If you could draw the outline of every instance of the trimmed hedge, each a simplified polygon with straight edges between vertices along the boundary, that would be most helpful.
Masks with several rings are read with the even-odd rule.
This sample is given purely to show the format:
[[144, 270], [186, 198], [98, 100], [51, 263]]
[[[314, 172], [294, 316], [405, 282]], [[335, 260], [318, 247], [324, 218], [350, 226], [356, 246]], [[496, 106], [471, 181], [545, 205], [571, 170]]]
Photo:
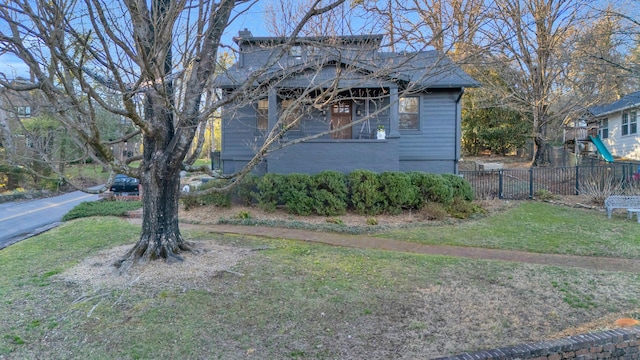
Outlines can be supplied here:
[[333, 216], [342, 215], [346, 213], [349, 195], [345, 175], [336, 171], [325, 171], [312, 176], [311, 197], [313, 200], [313, 212], [318, 215]]
[[350, 198], [351, 206], [358, 214], [375, 215], [382, 213], [384, 210], [384, 198], [380, 188], [379, 175], [373, 171], [365, 170], [355, 170], [347, 176], [349, 187]]
[[[473, 207], [464, 206], [462, 203], [473, 201], [474, 196], [471, 186], [464, 178], [451, 174], [433, 174], [418, 172], [384, 172], [380, 174], [367, 170], [357, 170], [347, 175], [334, 171], [324, 171], [315, 175], [299, 174], [267, 174], [261, 177], [247, 176], [229, 193], [217, 193], [204, 196], [196, 200], [188, 200], [187, 207], [203, 204], [214, 204], [218, 206], [229, 206], [233, 200], [245, 205], [256, 204], [265, 211], [274, 211], [278, 207], [282, 207], [292, 215], [309, 215], [336, 216], [345, 214], [348, 209], [363, 215], [376, 215], [384, 213], [398, 214], [407, 209], [422, 209], [428, 204], [439, 203], [457, 217], [465, 216], [469, 211], [475, 211]], [[226, 180], [215, 180], [204, 184], [205, 188], [227, 184]]]

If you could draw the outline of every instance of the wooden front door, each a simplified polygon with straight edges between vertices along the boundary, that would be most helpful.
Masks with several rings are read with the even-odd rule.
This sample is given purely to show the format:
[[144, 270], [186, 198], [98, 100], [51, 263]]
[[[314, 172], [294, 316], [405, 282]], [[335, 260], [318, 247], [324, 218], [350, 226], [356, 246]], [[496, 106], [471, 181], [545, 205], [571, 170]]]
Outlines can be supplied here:
[[[352, 122], [352, 101], [341, 101], [340, 102], [333, 104], [331, 108], [331, 129], [339, 128]], [[332, 133], [332, 139], [352, 139], [352, 127], [348, 127], [344, 129], [334, 133]]]

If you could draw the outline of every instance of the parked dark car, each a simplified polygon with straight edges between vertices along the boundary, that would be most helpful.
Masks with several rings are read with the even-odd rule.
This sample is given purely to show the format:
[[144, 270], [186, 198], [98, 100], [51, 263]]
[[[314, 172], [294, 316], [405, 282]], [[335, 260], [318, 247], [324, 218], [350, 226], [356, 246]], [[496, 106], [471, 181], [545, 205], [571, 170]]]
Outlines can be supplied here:
[[127, 196], [128, 195], [139, 195], [139, 180], [128, 176], [123, 174], [117, 174], [110, 190], [117, 195]]

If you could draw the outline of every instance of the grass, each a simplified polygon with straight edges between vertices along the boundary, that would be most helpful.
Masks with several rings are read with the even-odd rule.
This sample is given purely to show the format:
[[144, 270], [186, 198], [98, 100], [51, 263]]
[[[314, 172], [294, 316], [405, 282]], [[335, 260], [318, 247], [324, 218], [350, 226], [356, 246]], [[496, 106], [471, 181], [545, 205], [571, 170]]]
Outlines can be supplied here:
[[[594, 272], [581, 269], [469, 260], [447, 257], [341, 248], [302, 242], [184, 231], [186, 238], [254, 250], [228, 273], [221, 273], [197, 283], [159, 283], [153, 287], [132, 285], [110, 288], [84, 286], [61, 280], [59, 275], [85, 258], [107, 248], [136, 241], [140, 228], [114, 217], [92, 217], [71, 221], [53, 230], [0, 251], [0, 358], [131, 359], [198, 359], [393, 358], [401, 354], [406, 358], [428, 358], [551, 338], [567, 328], [576, 327], [612, 313], [637, 314], [640, 278], [637, 274]], [[546, 243], [573, 241], [574, 246], [586, 246], [572, 239], [572, 231], [562, 231], [559, 219], [563, 208], [528, 202], [519, 207], [495, 216], [502, 220], [502, 238], [514, 235], [523, 224], [536, 229], [540, 221], [559, 231], [559, 241], [546, 236]], [[401, 231], [406, 237], [419, 231], [457, 234], [461, 239], [500, 224], [491, 217], [450, 228], [437, 226]], [[576, 223], [588, 223], [597, 220], [589, 212], [571, 210]], [[609, 222], [609, 226], [618, 226], [618, 236], [631, 230], [621, 218]]]
[[62, 221], [66, 221], [79, 218], [97, 216], [126, 216], [127, 212], [138, 209], [142, 207], [141, 201], [137, 201], [101, 200], [100, 201], [90, 202], [82, 202], [62, 217]]
[[102, 166], [91, 164], [87, 165], [75, 165], [65, 168], [65, 176], [73, 181], [79, 179], [93, 179], [99, 183], [105, 182], [108, 178], [109, 172], [103, 170]]
[[610, 221], [603, 212], [559, 206], [546, 203], [525, 201], [513, 209], [478, 220], [439, 226], [425, 226], [402, 229], [387, 232], [379, 236], [427, 244], [450, 245], [527, 251], [531, 252], [561, 254], [631, 258], [636, 259], [640, 258], [640, 240], [637, 236], [638, 222], [626, 219], [626, 214], [617, 214]]

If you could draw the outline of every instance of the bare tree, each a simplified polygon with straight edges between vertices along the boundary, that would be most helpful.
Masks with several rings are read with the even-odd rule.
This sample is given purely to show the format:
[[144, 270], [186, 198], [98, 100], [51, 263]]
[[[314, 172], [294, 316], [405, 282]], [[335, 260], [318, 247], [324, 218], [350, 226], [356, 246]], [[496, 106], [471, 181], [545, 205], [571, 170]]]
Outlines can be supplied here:
[[[190, 166], [184, 163], [198, 128], [221, 106], [232, 101], [269, 67], [256, 71], [248, 78], [246, 87], [215, 101], [203, 102], [202, 95], [211, 89], [211, 82], [217, 71], [217, 60], [223, 32], [232, 20], [255, 2], [224, 0], [219, 2], [180, 0], [127, 0], [106, 3], [98, 0], [72, 1], [21, 0], [0, 5], [0, 45], [2, 51], [18, 57], [29, 67], [34, 81], [17, 83], [4, 77], [2, 85], [13, 92], [38, 91], [49, 101], [61, 122], [76, 135], [93, 159], [112, 169], [111, 182], [116, 172], [140, 177], [143, 191], [143, 221], [141, 237], [137, 243], [123, 258], [120, 263], [122, 270], [137, 262], [155, 259], [181, 260], [179, 253], [190, 250], [190, 246], [183, 238], [178, 227], [178, 211], [180, 191], [180, 171]], [[101, 137], [95, 114], [100, 107], [120, 116], [135, 125], [135, 130], [111, 141]], [[125, 141], [141, 133], [143, 141], [143, 155], [122, 161], [112, 152], [111, 145]], [[345, 0], [326, 2], [319, 1], [312, 2], [291, 34], [295, 37], [306, 22], [341, 5]], [[97, 89], [106, 87], [120, 93], [120, 103], [108, 103]], [[139, 170], [127, 166], [133, 160], [141, 160]], [[283, 54], [274, 54], [274, 60]]]
[[[567, 46], [575, 31], [587, 3], [581, 0], [562, 1], [540, 0], [527, 1], [513, 0], [495, 0], [492, 20], [489, 27], [484, 29], [487, 38], [491, 40], [496, 61], [505, 64], [510, 71], [503, 76], [511, 86], [508, 87], [509, 91], [501, 96], [506, 101], [510, 102], [511, 106], [530, 113], [532, 120], [532, 137], [534, 145], [534, 154], [532, 160], [534, 166], [543, 164], [546, 147], [546, 128], [556, 116], [562, 116], [560, 109], [554, 108], [562, 91], [558, 88], [566, 62], [571, 60], [563, 50]], [[492, 87], [498, 90], [506, 87]]]
[[[296, 26], [287, 29], [286, 36], [259, 49], [269, 54], [265, 62], [255, 66], [226, 71], [219, 61], [219, 49], [229, 46], [221, 43], [222, 34], [229, 23], [246, 11], [256, 1], [139, 0], [105, 3], [99, 0], [69, 1], [23, 0], [0, 5], [0, 50], [18, 57], [29, 66], [34, 80], [16, 83], [5, 77], [0, 84], [13, 92], [34, 91], [44, 96], [67, 129], [72, 131], [90, 157], [112, 170], [110, 183], [117, 172], [140, 177], [143, 190], [143, 224], [140, 239], [118, 264], [123, 270], [136, 263], [154, 259], [181, 260], [180, 253], [191, 249], [180, 233], [178, 222], [181, 170], [211, 171], [206, 168], [194, 168], [190, 163], [195, 157], [189, 155], [199, 129], [220, 108], [238, 112], [273, 93], [277, 87], [294, 75], [313, 80], [287, 94], [274, 126], [270, 126], [262, 141], [255, 144], [255, 155], [234, 177], [239, 180], [271, 153], [284, 147], [345, 130], [398, 105], [397, 97], [427, 88], [430, 81], [447, 81], [448, 75], [430, 70], [452, 71], [449, 63], [436, 53], [421, 53], [372, 56], [382, 38], [376, 35], [354, 36], [361, 41], [375, 40], [361, 58], [348, 41], [330, 36], [303, 39], [309, 51], [323, 46], [303, 64], [290, 55], [307, 25], [319, 16], [327, 16], [344, 4], [344, 0], [310, 2], [296, 17]], [[287, 138], [287, 134], [308, 112], [327, 107], [346, 97], [355, 101], [387, 101], [350, 124], [328, 123], [325, 131], [300, 138]], [[96, 116], [102, 109], [116, 115], [135, 126], [116, 139], [104, 139]], [[353, 90], [375, 82], [406, 78], [393, 103], [382, 89], [378, 96]], [[123, 160], [114, 154], [111, 146], [142, 136], [143, 155]], [[328, 63], [335, 64], [335, 76], [323, 79], [320, 75]], [[119, 102], [108, 101], [104, 95], [106, 89], [119, 94]], [[215, 89], [223, 77], [234, 84], [233, 88]], [[140, 168], [131, 168], [129, 163], [140, 160]], [[403, 75], [403, 69], [411, 72], [411, 76]], [[374, 57], [384, 65], [373, 62]], [[411, 65], [414, 59], [420, 66]], [[223, 191], [228, 188], [206, 190]]]

